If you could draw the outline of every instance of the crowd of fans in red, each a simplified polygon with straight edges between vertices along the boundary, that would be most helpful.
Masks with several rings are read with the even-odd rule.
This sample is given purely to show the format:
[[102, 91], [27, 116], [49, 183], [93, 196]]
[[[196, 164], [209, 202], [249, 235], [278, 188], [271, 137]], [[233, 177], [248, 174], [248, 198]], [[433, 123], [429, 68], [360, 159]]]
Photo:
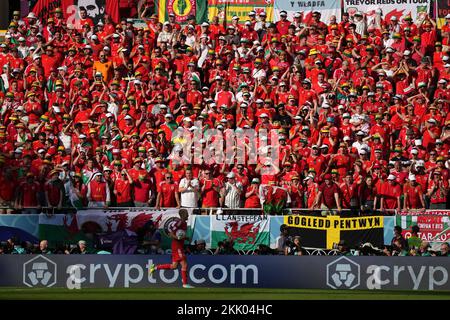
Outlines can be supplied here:
[[[449, 140], [450, 136], [449, 90], [450, 72], [450, 19], [440, 31], [431, 17], [417, 24], [410, 16], [385, 20], [380, 12], [375, 24], [368, 25], [363, 12], [351, 17], [344, 13], [341, 21], [322, 21], [319, 12], [314, 12], [312, 21], [303, 21], [303, 13], [297, 13], [291, 22], [283, 11], [279, 21], [267, 23], [265, 13], [250, 12], [244, 24], [236, 16], [228, 26], [215, 17], [212, 21], [199, 24], [190, 16], [186, 25], [177, 24], [173, 15], [163, 24], [155, 17], [142, 13], [148, 28], [138, 29], [126, 18], [116, 25], [105, 15], [103, 22], [95, 25], [81, 8], [79, 24], [67, 25], [58, 7], [51, 18], [40, 22], [32, 12], [23, 18], [15, 11], [4, 41], [0, 46], [1, 84], [0, 155], [0, 200], [2, 206], [26, 212], [41, 207], [191, 206], [206, 207], [257, 208], [268, 201], [278, 201], [272, 194], [284, 197], [289, 207], [331, 209], [447, 209]], [[172, 135], [179, 126], [186, 135], [212, 128], [223, 131], [248, 128], [277, 130], [280, 155], [278, 163], [240, 164], [234, 165], [210, 162], [196, 163], [186, 158]], [[205, 146], [210, 138], [206, 137], [200, 142]]]

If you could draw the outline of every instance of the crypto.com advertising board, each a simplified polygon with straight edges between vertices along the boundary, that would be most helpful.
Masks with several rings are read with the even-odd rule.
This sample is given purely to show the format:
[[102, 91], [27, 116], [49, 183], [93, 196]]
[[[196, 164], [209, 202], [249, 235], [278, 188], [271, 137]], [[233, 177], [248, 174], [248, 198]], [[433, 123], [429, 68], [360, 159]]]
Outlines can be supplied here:
[[[265, 256], [234, 256], [189, 256], [189, 282], [196, 287], [239, 287], [320, 289], [399, 290], [450, 290], [449, 272], [450, 268], [450, 259], [445, 257], [379, 257], [309, 256], [305, 257]], [[118, 255], [75, 255], [71, 256], [59, 255], [5, 255], [0, 258], [0, 286], [15, 287], [63, 287], [71, 289], [96, 288], [180, 287], [181, 283], [180, 271], [162, 270], [156, 271], [153, 276], [148, 273], [149, 266], [153, 263], [169, 263], [170, 256]]]

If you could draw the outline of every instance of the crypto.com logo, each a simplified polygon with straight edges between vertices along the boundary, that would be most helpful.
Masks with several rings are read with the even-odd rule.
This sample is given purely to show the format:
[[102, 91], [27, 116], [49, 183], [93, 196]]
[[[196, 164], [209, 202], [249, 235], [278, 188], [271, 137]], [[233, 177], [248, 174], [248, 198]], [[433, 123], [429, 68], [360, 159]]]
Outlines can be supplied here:
[[338, 259], [327, 265], [327, 285], [334, 289], [353, 289], [360, 285], [360, 265], [345, 257], [342, 257]]
[[[238, 128], [235, 130], [222, 128], [222, 130], [215, 128], [203, 130], [204, 125], [200, 122], [196, 121], [192, 127], [188, 128], [179, 127], [172, 132], [172, 137], [171, 141], [174, 146], [172, 153], [169, 157], [174, 164], [245, 164], [260, 164], [266, 167], [268, 162], [273, 166], [278, 166], [281, 140], [286, 140], [286, 137], [279, 134], [278, 130], [272, 129], [269, 130], [260, 128], [259, 130]], [[270, 167], [261, 169], [270, 171]]]
[[56, 284], [57, 267], [56, 263], [44, 256], [40, 255], [36, 257], [31, 259], [24, 263], [23, 268], [23, 283], [30, 287], [36, 287], [41, 286], [50, 287]]

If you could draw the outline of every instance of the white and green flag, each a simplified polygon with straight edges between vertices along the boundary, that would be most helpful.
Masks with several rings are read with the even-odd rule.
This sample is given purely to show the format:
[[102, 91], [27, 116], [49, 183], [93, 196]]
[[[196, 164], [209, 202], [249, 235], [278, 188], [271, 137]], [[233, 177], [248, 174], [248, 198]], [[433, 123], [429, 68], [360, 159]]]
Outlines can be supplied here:
[[217, 247], [220, 241], [229, 240], [233, 241], [235, 250], [252, 250], [257, 249], [260, 244], [269, 246], [270, 242], [269, 225], [269, 218], [264, 215], [227, 215], [213, 215], [210, 220], [211, 242], [210, 247], [215, 248]]

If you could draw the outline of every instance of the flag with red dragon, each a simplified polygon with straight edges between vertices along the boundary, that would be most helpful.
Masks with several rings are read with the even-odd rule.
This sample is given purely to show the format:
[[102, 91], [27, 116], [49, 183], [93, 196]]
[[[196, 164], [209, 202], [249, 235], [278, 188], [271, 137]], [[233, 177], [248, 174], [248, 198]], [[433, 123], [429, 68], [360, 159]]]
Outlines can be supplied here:
[[269, 218], [264, 215], [216, 215], [210, 217], [211, 243], [211, 247], [215, 249], [218, 245], [218, 242], [226, 240], [233, 240], [235, 250], [252, 250], [257, 249], [260, 244], [269, 245]]

